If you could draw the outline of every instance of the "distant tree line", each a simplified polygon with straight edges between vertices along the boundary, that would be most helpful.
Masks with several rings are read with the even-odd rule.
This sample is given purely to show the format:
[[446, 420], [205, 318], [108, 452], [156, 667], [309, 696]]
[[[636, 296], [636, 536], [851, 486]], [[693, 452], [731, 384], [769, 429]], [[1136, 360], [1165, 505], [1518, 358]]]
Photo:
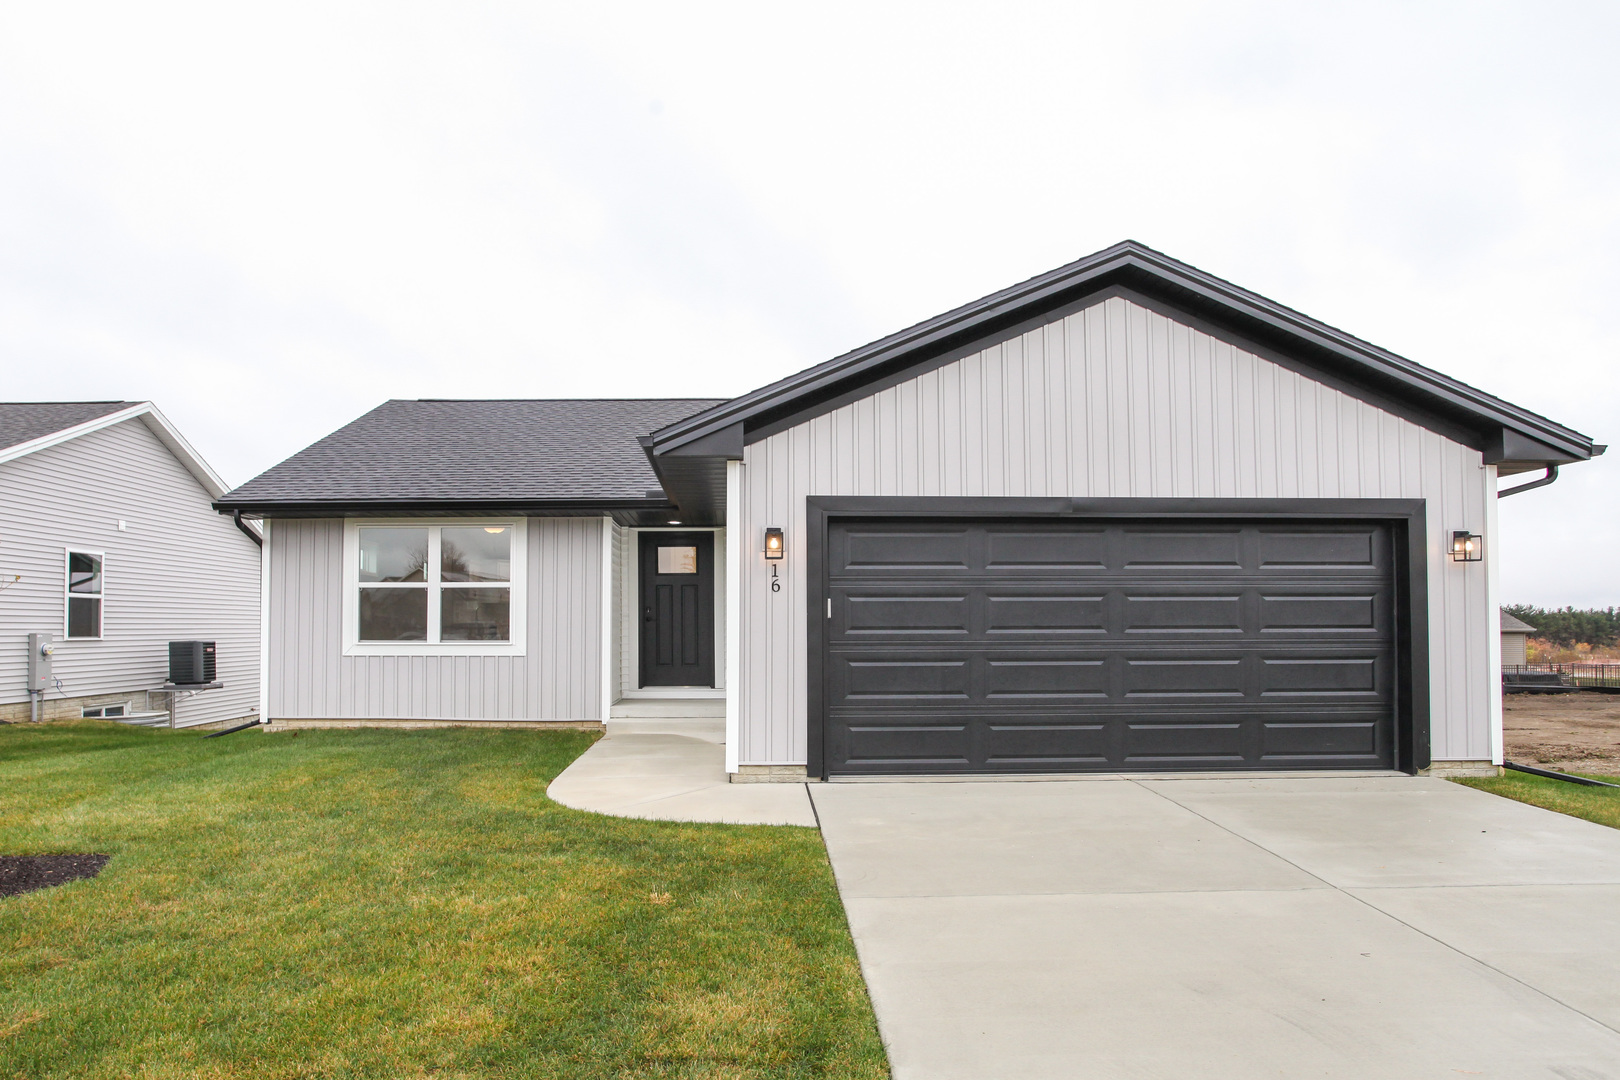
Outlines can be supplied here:
[[1503, 610], [1536, 629], [1536, 636], [1557, 645], [1568, 648], [1583, 643], [1596, 647], [1613, 646], [1620, 638], [1620, 608], [1612, 607], [1605, 609], [1575, 609], [1571, 607], [1551, 610], [1529, 605], [1506, 605]]

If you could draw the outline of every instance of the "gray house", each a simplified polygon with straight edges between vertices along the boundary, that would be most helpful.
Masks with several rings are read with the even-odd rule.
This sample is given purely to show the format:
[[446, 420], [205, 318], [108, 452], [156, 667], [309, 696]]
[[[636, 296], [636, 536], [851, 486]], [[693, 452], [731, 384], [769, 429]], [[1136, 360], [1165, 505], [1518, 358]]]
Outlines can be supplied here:
[[[245, 718], [258, 710], [260, 668], [260, 550], [255, 530], [216, 514], [210, 504], [226, 491], [222, 481], [150, 402], [0, 403], [0, 720], [28, 719], [38, 707], [43, 719], [97, 716], [192, 726]], [[167, 690], [170, 641], [214, 641], [218, 688]], [[54, 648], [48, 684], [35, 702], [29, 699], [29, 634], [48, 636]]]
[[615, 716], [725, 716], [728, 769], [737, 780], [878, 774], [1297, 769], [1485, 770], [1502, 758], [1495, 548], [1497, 478], [1581, 461], [1603, 451], [1585, 436], [1145, 248], [1126, 242], [735, 399], [722, 401], [391, 401], [215, 503], [266, 522], [268, 643], [264, 710], [277, 723], [599, 723]]

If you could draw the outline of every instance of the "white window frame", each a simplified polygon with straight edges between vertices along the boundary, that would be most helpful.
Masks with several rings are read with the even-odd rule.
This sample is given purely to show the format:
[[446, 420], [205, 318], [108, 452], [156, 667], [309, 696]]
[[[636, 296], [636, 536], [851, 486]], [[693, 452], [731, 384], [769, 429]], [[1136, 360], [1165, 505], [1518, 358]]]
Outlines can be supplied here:
[[[343, 654], [349, 656], [526, 656], [527, 568], [527, 519], [520, 517], [493, 517], [489, 518], [403, 518], [345, 519], [342, 576], [343, 606]], [[429, 635], [435, 635], [439, 623], [441, 583], [439, 579], [439, 528], [504, 526], [513, 529], [510, 590], [510, 642], [475, 641], [363, 642], [359, 639], [359, 589], [366, 584], [359, 581], [359, 530], [366, 527], [425, 528], [429, 530], [427, 581]], [[452, 583], [447, 587], [478, 587], [478, 583]]]
[[[105, 553], [86, 547], [64, 547], [63, 580], [64, 595], [62, 613], [62, 634], [64, 641], [97, 641], [105, 639], [107, 608], [107, 567]], [[100, 602], [98, 625], [99, 633], [94, 636], [70, 636], [70, 599], [73, 594], [70, 590], [71, 570], [71, 558], [74, 554], [92, 556], [98, 560], [101, 570], [101, 592], [95, 596]], [[77, 594], [84, 598], [90, 594]]]

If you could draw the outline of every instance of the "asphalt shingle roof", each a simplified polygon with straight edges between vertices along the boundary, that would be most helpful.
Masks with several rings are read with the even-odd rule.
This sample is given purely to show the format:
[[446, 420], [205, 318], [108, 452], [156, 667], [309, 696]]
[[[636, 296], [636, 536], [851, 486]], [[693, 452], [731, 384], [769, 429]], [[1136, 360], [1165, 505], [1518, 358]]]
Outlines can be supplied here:
[[584, 400], [390, 400], [226, 495], [221, 504], [417, 501], [643, 500], [660, 486], [637, 437], [719, 403], [719, 399], [588, 399]]
[[0, 450], [46, 436], [130, 407], [140, 403], [124, 401], [100, 401], [96, 402], [28, 402], [0, 403]]

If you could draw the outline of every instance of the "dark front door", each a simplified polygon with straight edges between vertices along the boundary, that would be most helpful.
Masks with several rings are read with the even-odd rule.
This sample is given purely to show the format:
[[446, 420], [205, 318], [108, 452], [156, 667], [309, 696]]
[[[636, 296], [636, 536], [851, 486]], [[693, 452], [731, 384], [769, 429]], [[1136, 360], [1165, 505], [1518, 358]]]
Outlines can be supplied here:
[[1390, 768], [1394, 759], [1396, 616], [1391, 531], [1386, 525], [1361, 522], [970, 521], [945, 519], [836, 523], [829, 532], [825, 676], [826, 765], [831, 774], [1255, 769]]
[[640, 534], [639, 559], [641, 570], [640, 596], [641, 612], [640, 669], [642, 686], [714, 686], [714, 567], [713, 534], [708, 532], [677, 533], [649, 532]]

